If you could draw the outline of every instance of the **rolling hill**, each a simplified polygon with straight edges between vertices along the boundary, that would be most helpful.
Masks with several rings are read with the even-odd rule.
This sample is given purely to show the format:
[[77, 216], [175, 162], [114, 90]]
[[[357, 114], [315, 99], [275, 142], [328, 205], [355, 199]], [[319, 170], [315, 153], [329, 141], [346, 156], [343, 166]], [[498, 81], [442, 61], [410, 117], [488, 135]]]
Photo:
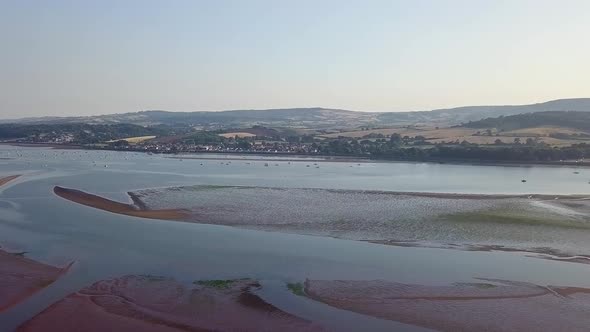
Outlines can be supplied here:
[[590, 98], [579, 98], [577, 99], [564, 99], [529, 105], [487, 106], [470, 106], [446, 109], [438, 109], [430, 111], [400, 112], [362, 112], [314, 107], [315, 108], [301, 108], [258, 110], [245, 110], [184, 112], [150, 111], [82, 117], [47, 117], [0, 121], [4, 123], [39, 124], [81, 123], [92, 124], [112, 124], [129, 123], [143, 126], [160, 125], [186, 125], [203, 128], [245, 128], [257, 125], [272, 127], [306, 128], [321, 129], [335, 129], [369, 127], [380, 127], [425, 124], [440, 126], [456, 125], [480, 120], [486, 118], [519, 114], [551, 111], [558, 112], [569, 111], [590, 112]]

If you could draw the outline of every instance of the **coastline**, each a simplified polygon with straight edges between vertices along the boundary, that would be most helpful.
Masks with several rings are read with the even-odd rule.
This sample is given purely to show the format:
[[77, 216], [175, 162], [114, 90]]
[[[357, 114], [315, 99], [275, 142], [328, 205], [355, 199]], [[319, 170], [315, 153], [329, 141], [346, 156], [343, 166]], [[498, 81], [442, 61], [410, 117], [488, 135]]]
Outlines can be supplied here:
[[[309, 162], [347, 162], [370, 163], [420, 163], [461, 165], [484, 166], [525, 167], [539, 166], [550, 167], [590, 167], [590, 161], [520, 161], [494, 160], [484, 160], [445, 158], [415, 159], [397, 159], [347, 155], [309, 154], [262, 152], [243, 152], [221, 151], [205, 151], [180, 153], [139, 150], [127, 150], [104, 148], [92, 148], [74, 144], [38, 143], [20, 143], [0, 142], [0, 145], [5, 145], [21, 147], [48, 147], [54, 149], [81, 150], [91, 150], [121, 152], [148, 153], [167, 155], [173, 155], [167, 158], [180, 159], [225, 160], [234, 160], [229, 158], [216, 158], [212, 157], [208, 158], [191, 157], [191, 155], [213, 154], [243, 156], [260, 156], [260, 161], [274, 161], [269, 157], [281, 157], [280, 161], [306, 161], [298, 158], [299, 157], [317, 158], [317, 160], [309, 160]], [[245, 159], [235, 157], [235, 160], [243, 160]], [[284, 157], [293, 157], [291, 160]], [[259, 159], [248, 159], [254, 161]]]

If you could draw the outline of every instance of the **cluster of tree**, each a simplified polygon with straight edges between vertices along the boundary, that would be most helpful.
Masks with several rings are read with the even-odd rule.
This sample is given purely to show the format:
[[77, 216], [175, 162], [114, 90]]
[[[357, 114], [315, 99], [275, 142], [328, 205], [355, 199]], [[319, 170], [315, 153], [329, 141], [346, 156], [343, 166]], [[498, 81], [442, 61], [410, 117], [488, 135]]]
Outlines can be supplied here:
[[78, 123], [72, 123], [70, 124], [34, 124], [30, 125], [8, 124], [4, 124], [0, 125], [0, 139], [6, 140], [13, 139], [19, 139], [32, 142], [49, 142], [53, 140], [63, 139], [67, 138], [68, 142], [82, 144], [97, 143], [122, 138], [138, 136], [156, 136], [169, 134], [171, 130], [160, 127], [146, 127], [130, 124], [120, 124], [94, 125]]
[[413, 160], [462, 160], [485, 161], [545, 161], [576, 160], [590, 156], [590, 145], [583, 143], [573, 145], [569, 147], [552, 147], [542, 144], [536, 144], [533, 140], [529, 140], [524, 144], [519, 143], [510, 145], [480, 146], [465, 142], [461, 144], [452, 146], [437, 144], [431, 147], [415, 146], [408, 147], [401, 144], [398, 137], [388, 140], [378, 140], [374, 141], [366, 140], [361, 141], [340, 139], [315, 143], [319, 152], [323, 154], [334, 155], [344, 155], [367, 156], [388, 159]]
[[585, 133], [571, 133], [573, 134], [567, 133], [553, 133], [549, 134], [549, 137], [560, 139], [567, 139], [571, 140], [580, 139], [586, 139], [590, 138], [590, 135]]
[[27, 142], [36, 142], [45, 143], [58, 141], [63, 142], [79, 144], [91, 144], [104, 142], [124, 138], [142, 136], [165, 136], [184, 135], [194, 130], [190, 127], [186, 126], [158, 125], [146, 127], [127, 123], [115, 124], [96, 124], [74, 123], [61, 123], [59, 124], [0, 124], [0, 140], [19, 140]]

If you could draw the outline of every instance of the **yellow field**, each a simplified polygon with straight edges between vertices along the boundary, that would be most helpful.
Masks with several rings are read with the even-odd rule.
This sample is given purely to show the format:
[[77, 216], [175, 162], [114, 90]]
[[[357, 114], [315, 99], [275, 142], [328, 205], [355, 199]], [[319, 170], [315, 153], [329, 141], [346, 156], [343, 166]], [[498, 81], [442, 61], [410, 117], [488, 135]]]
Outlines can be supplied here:
[[513, 143], [515, 138], [519, 138], [521, 143], [525, 143], [527, 138], [537, 138], [541, 141], [552, 146], [570, 146], [568, 145], [584, 142], [590, 142], [590, 140], [571, 140], [548, 137], [550, 134], [559, 133], [569, 134], [582, 133], [582, 131], [569, 128], [545, 126], [547, 127], [540, 127], [523, 129], [499, 133], [499, 136], [495, 136], [495, 129], [492, 136], [482, 136], [478, 135], [474, 136], [477, 132], [485, 133], [486, 129], [476, 129], [460, 127], [454, 128], [438, 128], [426, 127], [408, 128], [404, 127], [400, 128], [389, 128], [360, 131], [353, 131], [327, 134], [319, 136], [321, 138], [331, 138], [344, 137], [360, 139], [364, 136], [371, 134], [381, 134], [387, 137], [394, 133], [404, 136], [414, 137], [419, 135], [425, 137], [426, 141], [433, 143], [464, 141], [471, 143], [485, 145], [494, 144], [498, 138], [504, 143]]
[[156, 136], [140, 136], [138, 137], [134, 137], [124, 138], [116, 140], [107, 141], [107, 143], [110, 143], [118, 141], [126, 141], [131, 144], [135, 144], [139, 143], [152, 139], [156, 138]]
[[353, 131], [321, 135], [323, 137], [329, 138], [344, 137], [357, 138], [357, 139], [370, 134], [381, 134], [385, 136], [388, 136], [394, 133], [404, 136], [414, 137], [419, 135], [429, 139], [444, 138], [458, 136], [467, 136], [475, 133], [479, 130], [467, 128], [444, 128], [436, 129], [431, 127], [411, 128], [404, 128], [393, 128], [377, 129], [362, 131]]
[[[455, 136], [451, 137], [438, 139], [426, 140], [432, 143], [448, 142], [452, 142], [457, 141], [461, 142], [464, 140], [470, 143], [483, 145], [487, 145], [494, 144], [497, 138], [504, 143], [513, 143], [515, 138], [519, 138], [521, 143], [524, 144], [529, 137], [535, 139], [535, 137], [529, 136], [530, 137], [522, 136]], [[537, 137], [541, 143], [543, 142], [552, 146], [570, 146], [570, 145], [590, 141], [576, 140], [565, 140], [548, 137]]]
[[253, 137], [257, 135], [251, 133], [245, 132], [232, 132], [228, 133], [223, 133], [218, 135], [227, 138], [232, 138], [236, 136], [237, 136], [240, 138], [249, 137]]
[[501, 133], [506, 135], [521, 136], [548, 136], [552, 134], [556, 134], [559, 133], [572, 135], [573, 134], [588, 133], [581, 130], [563, 127], [549, 126], [544, 126], [540, 127], [520, 129]]

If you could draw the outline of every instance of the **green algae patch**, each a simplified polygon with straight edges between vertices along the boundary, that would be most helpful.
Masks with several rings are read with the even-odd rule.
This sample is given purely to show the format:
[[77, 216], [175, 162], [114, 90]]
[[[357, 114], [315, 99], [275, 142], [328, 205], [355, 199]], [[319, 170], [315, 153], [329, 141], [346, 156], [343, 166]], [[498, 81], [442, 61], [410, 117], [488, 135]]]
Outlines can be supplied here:
[[490, 289], [495, 288], [498, 286], [493, 284], [487, 283], [455, 283], [452, 285], [459, 287], [474, 287], [480, 289]]
[[305, 296], [304, 287], [302, 283], [287, 283], [287, 288], [294, 294], [298, 296]]
[[212, 288], [221, 289], [228, 289], [236, 282], [242, 280], [249, 280], [246, 278], [244, 279], [222, 279], [206, 280], [202, 280], [194, 281], [193, 284], [199, 285]]

